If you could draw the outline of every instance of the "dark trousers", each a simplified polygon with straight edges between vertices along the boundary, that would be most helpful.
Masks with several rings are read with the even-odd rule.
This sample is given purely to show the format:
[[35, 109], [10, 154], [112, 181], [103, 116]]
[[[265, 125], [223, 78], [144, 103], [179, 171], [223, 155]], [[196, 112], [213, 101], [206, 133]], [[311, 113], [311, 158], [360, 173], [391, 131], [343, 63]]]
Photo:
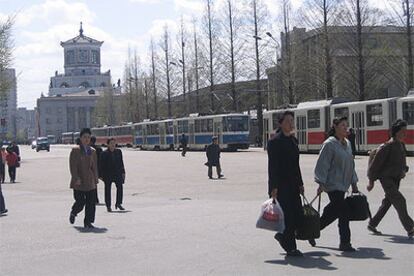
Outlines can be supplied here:
[[403, 226], [407, 232], [412, 231], [414, 226], [414, 223], [412, 219], [408, 214], [406, 200], [399, 190], [400, 183], [400, 179], [384, 178], [379, 180], [380, 181], [385, 193], [385, 197], [382, 201], [382, 203], [379, 209], [375, 215], [371, 220], [369, 224], [374, 227], [377, 227], [391, 206], [392, 204], [397, 212], [400, 220]]
[[297, 249], [296, 239], [295, 234], [296, 229], [300, 226], [303, 221], [303, 209], [300, 196], [299, 190], [295, 191], [289, 191], [285, 192], [279, 189], [277, 198], [280, 205], [282, 209], [284, 214], [285, 224], [285, 229], [282, 235], [281, 245], [283, 249], [287, 252]]
[[[211, 179], [212, 175], [212, 167], [213, 167], [212, 165], [208, 165], [208, 175]], [[216, 167], [215, 165], [216, 168], [217, 174], [219, 177], [221, 174], [221, 167], [219, 163]]]
[[96, 200], [95, 196], [96, 192], [95, 188], [94, 190], [88, 191], [84, 191], [74, 190], [74, 196], [75, 202], [72, 207], [72, 211], [71, 211], [75, 216], [82, 211], [85, 206], [85, 215], [84, 222], [85, 224], [92, 223], [95, 221]]
[[0, 185], [0, 212], [4, 211], [6, 209], [5, 207], [5, 203], [4, 198], [2, 193], [1, 182]]
[[348, 206], [345, 201], [345, 192], [339, 191], [328, 192], [330, 203], [324, 208], [323, 213], [320, 220], [321, 226], [321, 230], [328, 226], [338, 218], [338, 224], [340, 239], [340, 244], [346, 244], [350, 243], [351, 235], [349, 224], [349, 210]]
[[6, 173], [5, 169], [5, 165], [4, 163], [0, 163], [0, 183], [4, 183], [5, 179], [5, 175]]
[[8, 166], [8, 171], [11, 182], [15, 181], [16, 179], [16, 166]]
[[117, 206], [122, 205], [123, 197], [123, 184], [120, 182], [106, 180], [105, 183], [105, 203], [107, 207], [111, 207], [111, 186], [113, 182], [115, 182], [116, 188], [116, 202], [115, 206]]
[[185, 156], [185, 155], [187, 151], [187, 145], [183, 145], [182, 147], [182, 151], [181, 155], [184, 156]]
[[95, 193], [96, 202], [95, 200], [96, 204], [99, 204], [98, 192], [96, 188]]

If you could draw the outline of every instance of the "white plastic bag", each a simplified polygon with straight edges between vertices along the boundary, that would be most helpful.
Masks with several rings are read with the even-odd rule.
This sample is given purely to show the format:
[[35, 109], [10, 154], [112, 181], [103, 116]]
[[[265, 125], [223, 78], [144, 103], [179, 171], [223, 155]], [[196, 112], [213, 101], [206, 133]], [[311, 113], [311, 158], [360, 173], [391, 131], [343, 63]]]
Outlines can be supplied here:
[[256, 224], [256, 228], [258, 228], [283, 233], [285, 228], [284, 217], [283, 211], [276, 199], [268, 199], [262, 204], [260, 214]]

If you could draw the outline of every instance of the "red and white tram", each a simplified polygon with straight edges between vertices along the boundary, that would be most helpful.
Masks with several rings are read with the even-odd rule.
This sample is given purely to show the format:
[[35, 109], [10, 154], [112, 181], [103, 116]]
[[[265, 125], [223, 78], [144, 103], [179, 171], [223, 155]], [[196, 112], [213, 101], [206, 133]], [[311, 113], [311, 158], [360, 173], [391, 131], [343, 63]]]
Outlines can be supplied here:
[[408, 151], [412, 153], [414, 153], [414, 93], [411, 93], [413, 94], [409, 94], [407, 97], [399, 98], [397, 101], [397, 117], [406, 120], [408, 124], [407, 130], [407, 136], [405, 142]]
[[107, 126], [103, 127], [97, 128], [93, 128], [91, 129], [92, 135], [96, 137], [96, 145], [100, 145], [102, 146], [106, 145], [107, 141], [111, 136], [111, 127]]

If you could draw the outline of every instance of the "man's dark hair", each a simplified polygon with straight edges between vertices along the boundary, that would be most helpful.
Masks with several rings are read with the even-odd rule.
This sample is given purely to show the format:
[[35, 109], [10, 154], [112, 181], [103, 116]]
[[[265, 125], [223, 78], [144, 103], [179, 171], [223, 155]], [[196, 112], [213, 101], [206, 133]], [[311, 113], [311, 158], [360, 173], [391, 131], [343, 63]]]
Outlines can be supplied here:
[[408, 125], [406, 121], [401, 119], [398, 119], [392, 124], [391, 129], [391, 136], [393, 137], [397, 136], [396, 135], [400, 130]]
[[90, 142], [93, 146], [96, 142], [96, 137], [95, 136], [91, 136]]
[[110, 138], [108, 139], [107, 140], [107, 144], [108, 146], [111, 141], [115, 141], [115, 139], [114, 138]]
[[284, 112], [279, 118], [279, 124], [282, 124], [284, 120], [287, 116], [292, 116], [294, 119], [294, 113], [295, 112], [291, 111], [288, 110]]
[[81, 137], [85, 134], [87, 134], [91, 135], [92, 134], [90, 128], [83, 128], [80, 133], [80, 137]]

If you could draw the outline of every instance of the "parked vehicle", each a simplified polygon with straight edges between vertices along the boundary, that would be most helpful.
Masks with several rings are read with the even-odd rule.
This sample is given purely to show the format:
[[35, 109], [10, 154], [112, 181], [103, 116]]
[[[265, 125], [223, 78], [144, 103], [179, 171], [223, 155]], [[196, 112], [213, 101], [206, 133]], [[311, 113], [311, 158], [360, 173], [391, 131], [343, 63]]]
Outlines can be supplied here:
[[49, 152], [50, 150], [50, 144], [48, 138], [49, 137], [38, 137], [36, 141], [36, 151], [39, 152], [41, 150], [45, 150]]

